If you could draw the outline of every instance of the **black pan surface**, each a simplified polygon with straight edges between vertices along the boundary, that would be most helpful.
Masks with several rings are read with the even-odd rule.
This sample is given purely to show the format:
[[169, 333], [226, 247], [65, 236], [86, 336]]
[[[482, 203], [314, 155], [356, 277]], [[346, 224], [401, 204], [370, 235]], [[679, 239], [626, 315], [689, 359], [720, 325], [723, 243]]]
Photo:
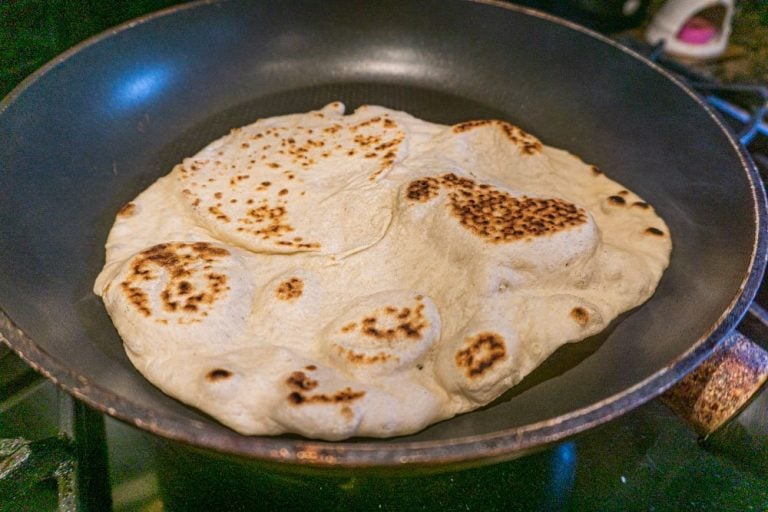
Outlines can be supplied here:
[[[129, 23], [92, 39], [54, 60], [19, 86], [0, 104], [0, 329], [9, 344], [33, 366], [94, 407], [170, 439], [252, 458], [351, 466], [503, 459], [601, 423], [658, 395], [707, 356], [745, 311], [765, 266], [765, 199], [756, 171], [722, 124], [694, 94], [654, 65], [602, 37], [548, 16], [500, 3], [448, 0], [358, 2], [246, 1], [229, 0], [187, 4]], [[103, 245], [117, 209], [180, 161], [230, 129], [261, 117], [313, 109], [336, 99], [352, 108], [367, 102], [404, 110], [430, 121], [448, 123], [487, 117], [503, 118], [540, 137], [547, 144], [570, 150], [649, 200], [669, 224], [674, 243], [672, 262], [653, 298], [596, 337], [560, 350], [521, 384], [488, 407], [432, 426], [416, 435], [387, 440], [362, 439], [339, 443], [315, 442], [289, 436], [273, 438], [241, 436], [156, 390], [131, 366], [100, 300], [90, 290], [103, 262]]]

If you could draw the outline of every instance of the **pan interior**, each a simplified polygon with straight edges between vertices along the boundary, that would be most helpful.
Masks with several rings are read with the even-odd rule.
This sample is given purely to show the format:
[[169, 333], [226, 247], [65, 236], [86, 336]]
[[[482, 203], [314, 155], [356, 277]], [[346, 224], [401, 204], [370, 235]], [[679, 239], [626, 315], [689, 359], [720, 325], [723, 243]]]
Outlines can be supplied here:
[[754, 198], [739, 154], [698, 102], [661, 73], [617, 48], [571, 28], [515, 10], [466, 2], [375, 2], [363, 13], [351, 2], [313, 3], [230, 1], [181, 9], [101, 38], [48, 69], [9, 100], [0, 114], [0, 131], [7, 140], [0, 148], [0, 304], [10, 318], [47, 353], [103, 390], [136, 406], [122, 416], [150, 410], [152, 418], [182, 424], [198, 421], [211, 432], [228, 432], [214, 421], [160, 393], [132, 368], [99, 299], [90, 290], [103, 261], [103, 244], [117, 209], [182, 159], [230, 129], [262, 117], [308, 110], [339, 99], [352, 108], [365, 102], [404, 110], [429, 121], [446, 123], [488, 117], [505, 119], [540, 137], [547, 144], [568, 149], [649, 200], [669, 224], [675, 245], [671, 265], [653, 298], [596, 337], [560, 350], [528, 379], [487, 408], [437, 424], [406, 440], [438, 440], [496, 432], [555, 418], [627, 390], [671, 363], [709, 332], [739, 292], [749, 267], [755, 236]]

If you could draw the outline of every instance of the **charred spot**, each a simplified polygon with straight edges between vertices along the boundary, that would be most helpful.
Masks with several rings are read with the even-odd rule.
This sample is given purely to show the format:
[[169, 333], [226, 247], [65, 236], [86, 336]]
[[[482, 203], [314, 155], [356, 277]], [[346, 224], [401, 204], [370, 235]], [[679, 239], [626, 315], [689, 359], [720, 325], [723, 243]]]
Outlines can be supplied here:
[[555, 198], [532, 198], [525, 196], [515, 197], [490, 185], [477, 183], [471, 179], [459, 177], [452, 173], [440, 176], [440, 184], [449, 189], [447, 206], [462, 226], [474, 234], [492, 243], [504, 243], [526, 238], [548, 235], [586, 223], [588, 217], [584, 210], [569, 202]]
[[295, 389], [306, 391], [312, 390], [318, 386], [318, 381], [310, 378], [307, 375], [300, 371], [295, 371], [287, 378], [286, 383], [289, 386]]
[[134, 215], [136, 210], [136, 206], [133, 202], [129, 202], [124, 205], [118, 210], [117, 215], [121, 217], [130, 217]]
[[143, 315], [147, 317], [151, 315], [151, 311], [149, 308], [149, 303], [147, 294], [140, 288], [131, 285], [130, 281], [123, 281], [120, 285], [129, 303], [130, 303]]
[[304, 395], [299, 392], [293, 392], [288, 395], [289, 401], [296, 405], [307, 403], [335, 404], [346, 403], [356, 400], [362, 397], [366, 394], [365, 391], [354, 391], [349, 387], [332, 394], [326, 394]]
[[403, 333], [406, 337], [411, 338], [420, 338], [421, 334], [419, 327], [414, 327], [410, 322], [406, 322], [397, 326], [397, 329]]
[[637, 201], [632, 204], [633, 207], [638, 207], [644, 209], [649, 209], [650, 207], [651, 206], [647, 203], [642, 201]]
[[[366, 392], [362, 391], [354, 391], [348, 387], [343, 390], [337, 392], [330, 396], [330, 402], [335, 403], [341, 403], [353, 401], [364, 396]], [[323, 398], [319, 401], [325, 401], [325, 398]], [[320, 395], [323, 397], [326, 395]]]
[[507, 122], [495, 119], [489, 120], [473, 120], [457, 124], [452, 127], [453, 133], [463, 133], [479, 127], [490, 126], [494, 126], [505, 135], [508, 140], [517, 146], [523, 155], [532, 155], [541, 151], [542, 145], [538, 139], [519, 128]]
[[506, 357], [506, 350], [504, 339], [496, 333], [485, 332], [480, 333], [473, 337], [467, 338], [464, 343], [464, 348], [456, 352], [455, 359], [457, 366], [464, 370], [465, 375], [469, 378], [474, 378], [481, 375], [491, 368], [499, 361]]
[[409, 200], [421, 202], [426, 202], [435, 197], [439, 194], [440, 185], [437, 179], [430, 177], [418, 179], [411, 182], [408, 186], [406, 192], [406, 196]]
[[310, 364], [312, 365], [309, 365], [305, 366], [305, 369], [309, 371], [313, 371], [317, 369], [316, 365]]
[[394, 357], [391, 354], [381, 351], [375, 354], [368, 354], [360, 353], [339, 346], [338, 349], [339, 354], [345, 357], [351, 363], [359, 365], [371, 365], [386, 362]]
[[395, 324], [388, 328], [379, 327], [379, 319], [376, 314], [363, 318], [361, 322], [360, 332], [369, 337], [383, 340], [392, 341], [405, 338], [418, 339], [422, 337], [424, 329], [428, 328], [429, 322], [423, 314], [424, 305], [420, 303], [417, 307], [413, 308], [406, 307], [398, 308], [391, 306], [384, 307], [384, 314], [396, 320]]
[[294, 277], [281, 283], [276, 290], [276, 295], [278, 299], [288, 301], [298, 298], [302, 295], [304, 286], [303, 281], [298, 278]]
[[231, 221], [230, 217], [221, 210], [219, 206], [212, 206], [208, 208], [208, 212], [214, 216], [218, 220], [224, 222], [229, 222]]
[[590, 167], [591, 171], [594, 176], [598, 176], [604, 173], [597, 167], [593, 165], [591, 166]]
[[457, 124], [452, 127], [453, 133], [462, 133], [470, 130], [477, 127], [489, 125], [492, 122], [489, 120], [471, 120], [473, 121], [468, 121]]
[[578, 324], [581, 326], [585, 326], [589, 321], [590, 317], [589, 312], [585, 308], [579, 307], [575, 307], [571, 310], [570, 315], [574, 320]]
[[211, 304], [229, 289], [226, 285], [227, 275], [212, 273], [215, 277], [206, 276], [209, 284], [202, 292], [194, 296], [189, 296], [196, 291], [190, 279], [199, 272], [194, 268], [201, 262], [207, 263], [231, 254], [226, 249], [215, 247], [205, 241], [195, 243], [173, 243], [159, 244], [149, 248], [135, 256], [131, 264], [131, 272], [121, 286], [127, 299], [145, 316], [151, 315], [148, 294], [135, 283], [149, 281], [158, 277], [153, 270], [158, 267], [166, 271], [169, 277], [164, 287], [158, 294], [164, 311], [168, 313], [190, 312], [199, 312], [198, 303]]
[[225, 369], [217, 368], [210, 371], [206, 374], [206, 379], [210, 382], [216, 382], [229, 379], [233, 374], [229, 371]]
[[299, 393], [297, 392], [293, 392], [288, 395], [288, 399], [294, 404], [298, 405], [303, 403], [305, 401], [305, 397]]
[[616, 205], [625, 205], [626, 201], [622, 196], [618, 195], [612, 195], [607, 198], [607, 199], [609, 203]]
[[650, 234], [656, 236], [664, 236], [664, 232], [661, 230], [657, 228], [653, 227], [650, 227], [645, 230], [645, 233]]
[[238, 219], [239, 227], [243, 229], [238, 231], [245, 232], [265, 240], [277, 238], [284, 234], [294, 231], [294, 228], [286, 222], [287, 210], [280, 202], [277, 206], [272, 206], [264, 199], [260, 205], [249, 209], [245, 212], [245, 217]]
[[354, 418], [354, 413], [352, 409], [348, 406], [344, 405], [340, 410], [341, 414], [348, 420], [346, 421], [352, 421]]
[[230, 255], [229, 251], [223, 248], [213, 246], [209, 243], [205, 242], [196, 242], [191, 245], [192, 249], [197, 252], [201, 256], [221, 257]]

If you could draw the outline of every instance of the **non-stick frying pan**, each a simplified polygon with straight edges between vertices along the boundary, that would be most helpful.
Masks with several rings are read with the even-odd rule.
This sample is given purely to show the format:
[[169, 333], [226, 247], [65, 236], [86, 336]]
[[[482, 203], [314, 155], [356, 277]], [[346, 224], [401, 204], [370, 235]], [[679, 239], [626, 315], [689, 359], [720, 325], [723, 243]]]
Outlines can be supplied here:
[[[445, 0], [354, 2], [230, 1], [191, 3], [130, 23], [90, 40], [51, 62], [11, 93], [0, 106], [0, 330], [10, 346], [30, 364], [77, 397], [100, 410], [164, 437], [223, 452], [255, 458], [345, 466], [415, 464], [502, 459], [604, 422], [660, 394], [696, 366], [732, 328], [751, 300], [765, 264], [765, 200], [757, 174], [734, 139], [697, 96], [655, 65], [604, 38], [557, 19], [500, 3]], [[476, 118], [501, 117], [540, 137], [545, 143], [570, 150], [647, 199], [667, 221], [675, 244], [671, 263], [651, 301], [616, 321], [601, 335], [562, 349], [519, 385], [486, 408], [445, 421], [412, 436], [386, 440], [361, 439], [331, 444], [290, 437], [242, 437], [197, 411], [162, 394], [132, 368], [100, 300], [90, 290], [103, 261], [103, 245], [117, 209], [177, 163], [230, 129], [261, 117], [312, 109], [340, 99], [351, 108], [367, 102], [405, 110], [430, 121], [449, 123]]]

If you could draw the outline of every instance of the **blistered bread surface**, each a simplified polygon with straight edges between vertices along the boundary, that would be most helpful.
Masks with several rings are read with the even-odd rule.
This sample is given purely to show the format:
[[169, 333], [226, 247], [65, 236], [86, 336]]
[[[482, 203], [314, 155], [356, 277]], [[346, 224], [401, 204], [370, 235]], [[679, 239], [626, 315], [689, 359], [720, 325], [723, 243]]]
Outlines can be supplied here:
[[597, 333], [619, 314], [640, 305], [652, 295], [669, 261], [671, 242], [667, 226], [646, 201], [569, 153], [543, 145], [537, 138], [502, 120], [474, 120], [451, 126], [433, 124], [387, 108], [365, 105], [348, 116], [338, 101], [317, 111], [264, 119], [234, 130], [182, 162], [119, 211], [106, 245], [106, 263], [95, 284], [136, 368], [164, 392], [200, 409], [244, 435], [271, 435], [289, 432], [332, 441], [355, 436], [387, 437], [412, 433], [438, 421], [486, 405], [518, 382], [559, 347]]

